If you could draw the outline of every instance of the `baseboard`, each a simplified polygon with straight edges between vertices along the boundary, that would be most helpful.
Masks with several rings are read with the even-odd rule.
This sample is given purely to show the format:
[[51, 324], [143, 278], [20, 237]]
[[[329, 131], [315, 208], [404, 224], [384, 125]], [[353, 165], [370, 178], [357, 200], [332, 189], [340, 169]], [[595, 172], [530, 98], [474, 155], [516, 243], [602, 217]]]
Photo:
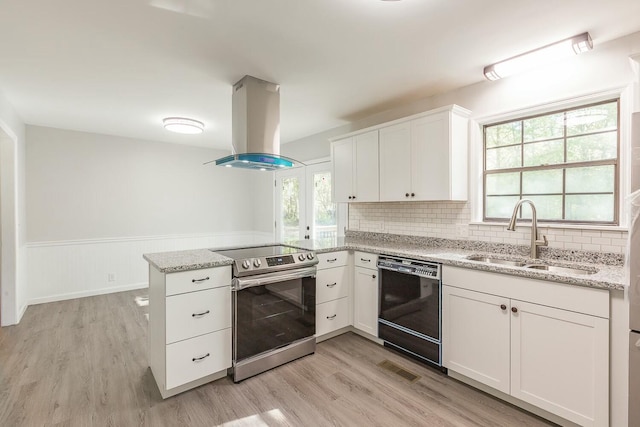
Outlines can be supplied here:
[[16, 320], [16, 324], [18, 324], [21, 320], [26, 311], [27, 307], [28, 309], [29, 304], [24, 304], [19, 311], [18, 316], [18, 317]]
[[[94, 290], [74, 292], [49, 296], [41, 298], [37, 298], [30, 300], [28, 305], [33, 305], [51, 302], [95, 296], [126, 291], [147, 288], [149, 283], [137, 283], [135, 284], [103, 288]], [[27, 306], [23, 309], [26, 310]]]

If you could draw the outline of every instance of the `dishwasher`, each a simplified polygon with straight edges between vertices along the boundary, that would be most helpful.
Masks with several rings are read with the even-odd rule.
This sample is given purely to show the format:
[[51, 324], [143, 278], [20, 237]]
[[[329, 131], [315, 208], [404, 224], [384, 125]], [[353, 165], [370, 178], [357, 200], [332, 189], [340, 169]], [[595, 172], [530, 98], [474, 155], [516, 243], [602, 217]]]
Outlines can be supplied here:
[[392, 348], [446, 372], [446, 368], [442, 367], [441, 334], [441, 303], [442, 299], [441, 272], [441, 264], [392, 256], [381, 255], [378, 260], [379, 285], [378, 337], [383, 341], [385, 346]]

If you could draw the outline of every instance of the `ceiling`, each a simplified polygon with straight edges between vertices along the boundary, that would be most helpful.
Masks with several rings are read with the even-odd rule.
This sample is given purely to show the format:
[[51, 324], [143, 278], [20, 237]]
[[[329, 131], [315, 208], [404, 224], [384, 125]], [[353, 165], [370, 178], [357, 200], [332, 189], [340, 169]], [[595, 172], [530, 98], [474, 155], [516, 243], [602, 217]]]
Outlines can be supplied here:
[[[333, 128], [401, 104], [484, 80], [481, 72], [485, 65], [588, 30], [597, 44], [640, 30], [640, 2], [636, 0], [581, 1], [571, 0], [405, 0], [399, 1], [353, 0], [0, 0], [0, 89], [25, 122], [29, 124], [231, 150], [231, 86], [246, 74], [281, 84], [281, 134], [283, 143]], [[162, 129], [161, 119], [170, 116], [186, 116], [205, 122], [207, 130], [201, 135], [176, 135]]]

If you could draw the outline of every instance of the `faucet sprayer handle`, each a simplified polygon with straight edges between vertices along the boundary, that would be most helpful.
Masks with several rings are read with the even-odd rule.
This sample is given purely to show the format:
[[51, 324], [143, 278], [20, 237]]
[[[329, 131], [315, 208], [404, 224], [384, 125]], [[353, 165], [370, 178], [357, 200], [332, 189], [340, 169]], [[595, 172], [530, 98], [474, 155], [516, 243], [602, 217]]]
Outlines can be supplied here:
[[535, 244], [541, 246], [548, 246], [548, 240], [546, 236], [547, 235], [542, 235], [542, 240], [536, 240]]

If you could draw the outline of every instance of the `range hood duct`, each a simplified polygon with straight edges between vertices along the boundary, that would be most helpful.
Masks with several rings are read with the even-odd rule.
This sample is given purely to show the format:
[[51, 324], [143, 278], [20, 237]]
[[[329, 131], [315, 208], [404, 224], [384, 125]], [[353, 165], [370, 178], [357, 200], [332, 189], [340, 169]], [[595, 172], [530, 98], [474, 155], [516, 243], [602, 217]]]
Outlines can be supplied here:
[[216, 165], [230, 167], [260, 170], [277, 170], [302, 165], [301, 163], [280, 155], [280, 85], [255, 78], [249, 75], [245, 76], [233, 86], [232, 105], [232, 138], [233, 154], [216, 160]]

